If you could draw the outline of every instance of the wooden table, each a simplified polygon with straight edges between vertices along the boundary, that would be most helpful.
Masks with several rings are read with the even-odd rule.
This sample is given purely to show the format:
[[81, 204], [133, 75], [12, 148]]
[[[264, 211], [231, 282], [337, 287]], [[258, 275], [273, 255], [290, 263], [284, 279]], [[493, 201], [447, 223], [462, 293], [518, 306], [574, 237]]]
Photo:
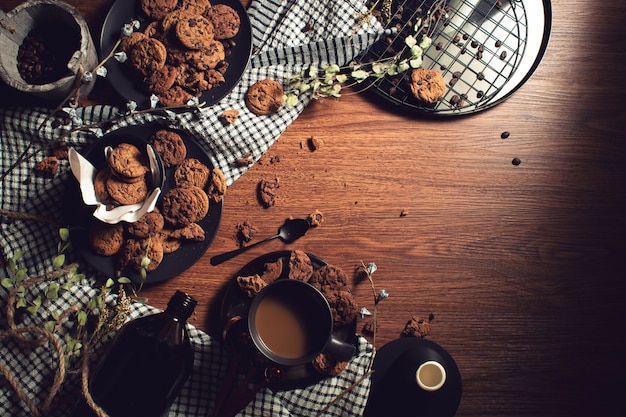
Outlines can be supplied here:
[[[535, 74], [520, 90], [502, 104], [473, 116], [442, 120], [399, 114], [361, 94], [313, 101], [262, 159], [228, 189], [221, 226], [212, 246], [199, 262], [176, 278], [143, 291], [150, 304], [162, 308], [176, 288], [189, 292], [201, 301], [190, 323], [214, 335], [220, 334], [216, 324], [220, 291], [242, 265], [263, 253], [281, 249], [303, 249], [351, 273], [362, 262], [376, 262], [378, 269], [374, 276], [377, 289], [386, 289], [391, 296], [379, 306], [378, 348], [397, 338], [410, 316], [435, 317], [429, 339], [445, 347], [455, 359], [463, 377], [463, 396], [457, 416], [561, 416], [574, 417], [625, 416], [623, 397], [626, 386], [626, 146], [624, 98], [626, 94], [626, 2], [605, 3], [589, 0], [553, 0], [553, 29], [547, 53]], [[322, 211], [326, 221], [291, 246], [274, 240], [217, 267], [209, 265], [211, 256], [236, 248], [236, 225], [247, 220], [256, 226], [258, 238], [272, 235], [287, 216], [303, 217], [316, 209]], [[256, 200], [256, 185], [261, 179], [280, 178], [280, 199], [276, 207], [262, 208]], [[73, 1], [97, 34], [111, 0]], [[359, 305], [373, 308], [372, 291], [366, 281], [352, 284]], [[304, 144], [311, 136], [323, 140], [323, 146], [312, 153]], [[15, 0], [1, 0], [0, 5], [5, 12], [19, 2]], [[507, 139], [500, 138], [503, 131], [511, 132]]]

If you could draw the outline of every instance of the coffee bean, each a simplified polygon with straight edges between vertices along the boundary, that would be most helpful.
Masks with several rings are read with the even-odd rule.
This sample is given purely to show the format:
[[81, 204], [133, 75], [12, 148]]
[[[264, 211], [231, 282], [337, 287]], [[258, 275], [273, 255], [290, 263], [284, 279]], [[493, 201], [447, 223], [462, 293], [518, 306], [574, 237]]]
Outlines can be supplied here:
[[505, 131], [501, 133], [501, 137], [502, 139], [506, 139], [510, 136], [510, 132], [506, 131]]
[[477, 79], [479, 80], [483, 80], [485, 78], [483, 73], [481, 72], [480, 71], [477, 75]]
[[517, 166], [521, 164], [521, 159], [517, 157], [515, 157], [514, 159], [513, 157], [512, 164], [515, 166]]
[[474, 40], [471, 42], [471, 46], [474, 48], [477, 48], [479, 44], [476, 40]]
[[502, 45], [502, 41], [498, 40], [496, 40], [495, 45], [497, 47], [503, 46]]
[[507, 56], [507, 52], [506, 51], [502, 51], [500, 55], [500, 59], [504, 60]]

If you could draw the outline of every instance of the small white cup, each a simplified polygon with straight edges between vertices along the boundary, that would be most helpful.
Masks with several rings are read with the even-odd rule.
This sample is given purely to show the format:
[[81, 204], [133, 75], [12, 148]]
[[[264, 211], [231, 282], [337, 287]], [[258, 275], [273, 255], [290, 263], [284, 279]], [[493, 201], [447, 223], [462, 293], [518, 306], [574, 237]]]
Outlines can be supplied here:
[[446, 372], [444, 367], [439, 362], [431, 360], [423, 363], [419, 366], [415, 374], [416, 381], [419, 387], [426, 391], [430, 392], [439, 390], [445, 384], [446, 378]]

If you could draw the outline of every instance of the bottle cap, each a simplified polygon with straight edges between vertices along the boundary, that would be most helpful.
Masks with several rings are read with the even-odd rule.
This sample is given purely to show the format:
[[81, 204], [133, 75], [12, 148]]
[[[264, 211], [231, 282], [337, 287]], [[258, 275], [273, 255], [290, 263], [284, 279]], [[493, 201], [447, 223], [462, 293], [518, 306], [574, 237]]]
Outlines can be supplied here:
[[169, 299], [167, 310], [169, 310], [175, 314], [180, 315], [182, 319], [187, 319], [193, 312], [197, 304], [197, 300], [188, 294], [182, 291], [177, 290], [173, 296]]

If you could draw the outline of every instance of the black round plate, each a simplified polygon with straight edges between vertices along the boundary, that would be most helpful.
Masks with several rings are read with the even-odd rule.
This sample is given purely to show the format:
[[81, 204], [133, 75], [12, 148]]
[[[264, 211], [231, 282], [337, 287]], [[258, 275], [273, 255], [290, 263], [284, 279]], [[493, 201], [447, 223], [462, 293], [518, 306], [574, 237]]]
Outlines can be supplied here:
[[[439, 345], [431, 341], [413, 337], [405, 337], [388, 343], [377, 352], [374, 359], [370, 393], [364, 417], [395, 416], [443, 417], [453, 417], [457, 410], [460, 402], [462, 389], [461, 378], [459, 371], [455, 362], [448, 352]], [[442, 364], [446, 370], [446, 382], [442, 388], [434, 392], [427, 392], [409, 384], [403, 382], [402, 371], [414, 365], [429, 360], [435, 360]]]
[[[238, 271], [228, 284], [222, 303], [221, 314], [225, 329], [234, 317], [242, 317], [237, 323], [238, 326], [246, 326], [248, 309], [251, 301], [239, 288], [236, 282], [236, 276], [248, 276], [256, 274], [262, 275], [265, 264], [283, 260], [283, 271], [280, 279], [288, 279], [288, 263], [291, 251], [276, 251], [261, 256], [251, 261]], [[269, 387], [275, 390], [289, 390], [299, 388], [303, 388], [316, 383], [325, 378], [326, 376], [318, 372], [309, 364], [282, 367], [283, 380], [271, 383]], [[348, 326], [336, 326], [333, 330], [333, 335], [340, 340], [350, 343], [355, 343], [356, 339], [356, 320]], [[315, 271], [328, 263], [313, 255], [308, 254]]]
[[[116, 271], [114, 256], [109, 257], [96, 254], [89, 246], [88, 232], [90, 223], [97, 220], [92, 215], [94, 207], [87, 206], [83, 203], [78, 184], [74, 176], [70, 175], [64, 212], [67, 221], [71, 228], [71, 238], [73, 246], [85, 261], [102, 274], [108, 277], [113, 277]], [[223, 201], [216, 203], [211, 202], [209, 212], [205, 218], [198, 222], [205, 232], [205, 239], [201, 241], [185, 241], [177, 251], [165, 255], [159, 267], [148, 273], [144, 283], [151, 284], [165, 281], [178, 275], [186, 270], [198, 261], [210, 246], [218, 230], [221, 219], [223, 207]], [[94, 164], [103, 152], [103, 140], [114, 138], [136, 137], [146, 140], [157, 130], [163, 128], [174, 129], [156, 122], [145, 125], [125, 127], [110, 133], [101, 138], [87, 149], [83, 155]], [[209, 156], [192, 137], [182, 131], [177, 131], [183, 139], [187, 148], [187, 158], [196, 158], [212, 169], [213, 165]], [[165, 182], [157, 206], [165, 193], [174, 186], [173, 175], [175, 167], [165, 169]], [[123, 274], [137, 284], [141, 282], [141, 275], [134, 270], [126, 269]]]
[[[237, 35], [232, 38], [236, 45], [230, 49], [231, 53], [226, 59], [229, 65], [224, 75], [225, 81], [222, 85], [211, 89], [203, 93], [200, 98], [200, 102], [206, 102], [206, 106], [210, 106], [218, 102], [229, 93], [241, 78], [248, 65], [252, 49], [252, 32], [249, 18], [245, 9], [239, 0], [213, 0], [210, 4], [226, 4], [235, 9], [240, 18], [240, 29]], [[101, 59], [108, 55], [118, 40], [124, 25], [129, 23], [133, 20], [140, 20], [141, 12], [141, 0], [117, 0], [111, 7], [102, 27], [100, 42], [100, 51]], [[149, 94], [137, 83], [133, 74], [126, 65], [112, 58], [105, 65], [107, 69], [107, 78], [113, 87], [124, 99], [135, 101], [140, 109], [150, 107]], [[147, 22], [143, 21], [139, 30], [143, 30]]]

